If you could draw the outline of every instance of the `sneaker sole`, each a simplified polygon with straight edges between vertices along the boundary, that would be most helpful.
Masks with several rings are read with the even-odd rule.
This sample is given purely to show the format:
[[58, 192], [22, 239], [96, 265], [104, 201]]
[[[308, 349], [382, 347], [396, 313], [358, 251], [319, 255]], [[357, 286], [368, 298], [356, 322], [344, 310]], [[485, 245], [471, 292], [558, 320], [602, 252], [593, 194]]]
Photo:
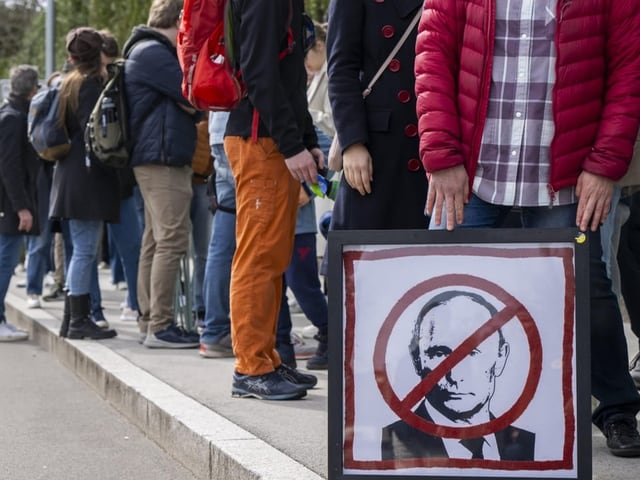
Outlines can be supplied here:
[[640, 448], [626, 449], [613, 449], [609, 448], [610, 452], [615, 456], [620, 457], [627, 457], [625, 458], [634, 457], [639, 457], [640, 455]]
[[171, 349], [193, 349], [199, 347], [199, 343], [176, 343], [159, 341], [159, 340], [148, 341], [148, 337], [142, 344], [148, 348]]
[[262, 400], [282, 401], [285, 400], [295, 400], [300, 399], [306, 396], [307, 392], [304, 390], [287, 394], [269, 395], [260, 394], [244, 390], [236, 389], [232, 389], [232, 398], [254, 398]]
[[202, 358], [233, 358], [234, 356], [233, 351], [214, 351], [210, 350], [204, 351], [200, 350], [199, 353]]
[[309, 370], [328, 370], [328, 364], [320, 364], [316, 365], [307, 363], [306, 365], [306, 369]]

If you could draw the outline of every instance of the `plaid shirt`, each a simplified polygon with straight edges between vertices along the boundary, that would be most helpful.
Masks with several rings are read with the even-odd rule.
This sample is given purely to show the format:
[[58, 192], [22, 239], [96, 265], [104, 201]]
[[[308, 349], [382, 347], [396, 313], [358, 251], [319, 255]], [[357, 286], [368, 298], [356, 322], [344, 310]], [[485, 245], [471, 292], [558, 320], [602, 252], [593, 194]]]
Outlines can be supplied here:
[[496, 0], [496, 15], [494, 57], [489, 103], [473, 190], [478, 197], [492, 204], [514, 206], [543, 206], [576, 203], [574, 187], [564, 189], [556, 193], [552, 203], [548, 188], [550, 161], [550, 145], [554, 135], [554, 127], [552, 113], [552, 88], [555, 81], [555, 60], [556, 0]]

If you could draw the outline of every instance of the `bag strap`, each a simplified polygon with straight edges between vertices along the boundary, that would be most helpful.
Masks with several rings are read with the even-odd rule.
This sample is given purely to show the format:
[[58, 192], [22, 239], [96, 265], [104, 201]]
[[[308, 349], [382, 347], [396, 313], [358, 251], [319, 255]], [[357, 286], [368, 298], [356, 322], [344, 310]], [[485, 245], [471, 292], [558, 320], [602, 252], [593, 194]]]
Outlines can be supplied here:
[[419, 7], [418, 11], [398, 42], [384, 61], [369, 83], [367, 87], [362, 93], [363, 99], [367, 97], [371, 92], [375, 83], [376, 83], [393, 58], [397, 53], [405, 42], [420, 19], [423, 10]]

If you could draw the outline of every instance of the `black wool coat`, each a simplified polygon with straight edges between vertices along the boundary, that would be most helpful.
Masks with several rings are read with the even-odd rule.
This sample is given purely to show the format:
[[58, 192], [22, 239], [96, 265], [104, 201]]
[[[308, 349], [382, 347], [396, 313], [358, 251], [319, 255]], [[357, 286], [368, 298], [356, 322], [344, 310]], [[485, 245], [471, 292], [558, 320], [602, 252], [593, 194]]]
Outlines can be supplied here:
[[19, 219], [17, 212], [23, 209], [29, 209], [33, 218], [33, 225], [29, 235], [39, 235], [37, 186], [36, 186], [41, 164], [35, 152], [28, 141], [27, 132], [27, 115], [29, 103], [27, 99], [11, 96], [8, 101], [0, 107], [0, 234], [14, 235], [27, 233], [18, 231]]
[[66, 118], [71, 140], [71, 150], [67, 157], [57, 162], [54, 170], [50, 200], [50, 217], [56, 219], [99, 220], [115, 223], [119, 223], [120, 187], [116, 169], [104, 166], [98, 162], [89, 160], [85, 152], [84, 139], [84, 129], [102, 88], [100, 78], [85, 78], [79, 92], [78, 112], [67, 112]]
[[332, 229], [426, 229], [429, 223], [424, 213], [427, 190], [426, 174], [419, 159], [416, 108], [414, 66], [417, 25], [385, 70], [366, 99], [362, 99], [362, 93], [399, 40], [423, 4], [423, 0], [335, 0], [331, 3], [327, 41], [328, 59], [329, 93], [337, 134], [343, 150], [356, 143], [365, 144], [371, 154], [373, 165], [372, 193], [365, 196], [350, 188], [343, 177], [333, 210]]

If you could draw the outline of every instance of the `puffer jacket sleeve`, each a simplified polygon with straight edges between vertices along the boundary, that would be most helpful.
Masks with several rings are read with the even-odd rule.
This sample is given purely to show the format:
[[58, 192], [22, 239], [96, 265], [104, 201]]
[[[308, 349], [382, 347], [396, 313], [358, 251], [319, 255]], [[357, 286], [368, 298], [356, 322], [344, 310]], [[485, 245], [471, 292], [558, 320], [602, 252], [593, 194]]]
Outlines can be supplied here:
[[626, 173], [632, 156], [634, 144], [637, 137], [640, 118], [640, 2], [636, 0], [614, 0], [611, 4], [610, 11], [605, 20], [610, 24], [606, 27], [609, 33], [605, 46], [606, 70], [606, 91], [601, 119], [595, 143], [590, 153], [581, 167], [591, 173], [607, 177], [613, 180], [618, 180]]
[[456, 166], [464, 163], [461, 147], [461, 126], [457, 103], [459, 72], [458, 56], [460, 51], [457, 38], [457, 18], [458, 0], [425, 0], [424, 9], [419, 25], [415, 60], [417, 111], [420, 140], [420, 157], [427, 173]]

